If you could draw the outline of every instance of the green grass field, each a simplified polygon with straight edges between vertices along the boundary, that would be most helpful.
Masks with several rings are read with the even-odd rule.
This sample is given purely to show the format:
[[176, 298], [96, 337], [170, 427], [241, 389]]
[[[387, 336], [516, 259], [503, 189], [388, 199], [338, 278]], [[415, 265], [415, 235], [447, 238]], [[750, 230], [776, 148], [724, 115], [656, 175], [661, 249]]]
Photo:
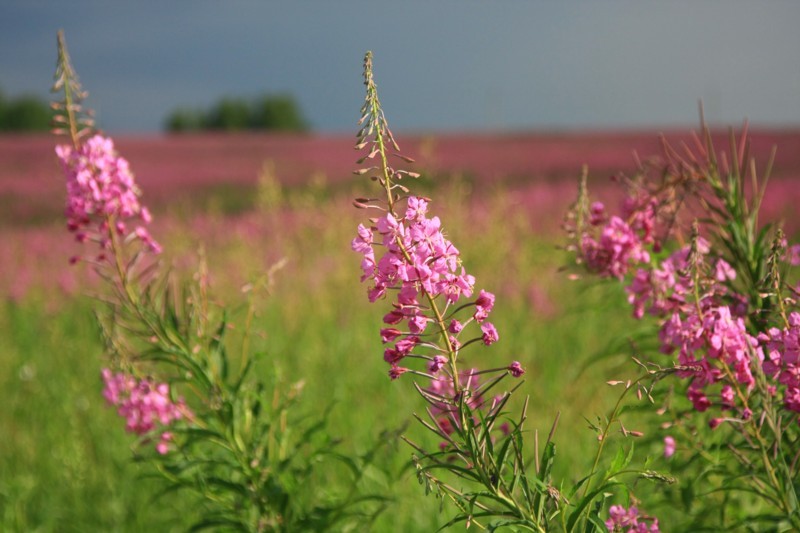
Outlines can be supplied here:
[[[359, 283], [359, 257], [348, 249], [361, 215], [343, 194], [245, 214], [247, 222], [238, 224], [222, 215], [198, 214], [204, 220], [162, 212], [166, 235], [159, 236], [178, 275], [191, 275], [200, 238], [204, 240], [216, 299], [233, 307], [242, 303], [241, 284], [262, 274], [274, 262], [285, 257], [287, 265], [276, 274], [271, 290], [259, 298], [256, 325], [258, 348], [264, 352], [258, 372], [277, 375], [284, 384], [305, 380], [300, 411], [319, 414], [333, 402], [329, 432], [341, 439], [339, 451], [358, 454], [374, 444], [383, 431], [401, 428], [413, 441], [431, 441], [411, 416], [424, 405], [413, 389], [410, 375], [392, 383], [387, 376], [378, 331], [388, 303], [369, 304], [365, 286]], [[23, 299], [6, 301], [0, 308], [0, 359], [3, 408], [0, 412], [0, 530], [9, 531], [180, 531], [195, 518], [192, 498], [181, 493], [162, 495], [147, 466], [132, 461], [134, 439], [124, 432], [124, 423], [103, 401], [99, 374], [105, 358], [92, 312], [95, 302], [90, 296], [57, 295], [33, 288]], [[602, 285], [570, 281], [558, 270], [569, 258], [555, 247], [561, 237], [531, 233], [533, 214], [512, 202], [513, 193], [499, 189], [482, 199], [439, 186], [429, 192], [451, 240], [461, 249], [466, 268], [477, 277], [477, 286], [498, 294], [493, 320], [500, 333], [500, 341], [493, 347], [475, 346], [464, 352], [465, 360], [484, 367], [501, 366], [516, 358], [528, 369], [515, 408], [529, 395], [529, 456], [533, 457], [533, 431], [545, 437], [558, 412], [556, 478], [568, 483], [587, 470], [597, 444], [584, 419], [604, 414], [617, 398], [604, 381], [635, 376], [627, 340], [640, 325], [630, 319], [622, 288], [614, 283]], [[451, 517], [454, 510], [423, 491], [409, 465], [411, 449], [397, 438], [385, 445], [363, 483], [393, 499], [372, 527], [375, 531], [434, 531]], [[337, 471], [323, 472], [321, 480], [337, 486]], [[66, 257], [52, 257], [53, 269], [68, 268]], [[95, 284], [82, 287], [87, 292], [103, 289]]]

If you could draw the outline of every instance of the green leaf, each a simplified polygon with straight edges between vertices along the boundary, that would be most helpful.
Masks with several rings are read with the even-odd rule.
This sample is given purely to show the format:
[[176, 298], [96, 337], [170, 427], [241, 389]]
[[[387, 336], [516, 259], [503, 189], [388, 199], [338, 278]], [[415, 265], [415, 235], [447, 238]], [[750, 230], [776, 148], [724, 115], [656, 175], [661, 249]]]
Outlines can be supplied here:
[[567, 526], [567, 530], [570, 531], [574, 530], [575, 525], [586, 506], [590, 504], [596, 496], [606, 491], [613, 486], [619, 486], [624, 485], [620, 482], [607, 482], [596, 488], [588, 494], [583, 497], [577, 505], [575, 509], [568, 519]]

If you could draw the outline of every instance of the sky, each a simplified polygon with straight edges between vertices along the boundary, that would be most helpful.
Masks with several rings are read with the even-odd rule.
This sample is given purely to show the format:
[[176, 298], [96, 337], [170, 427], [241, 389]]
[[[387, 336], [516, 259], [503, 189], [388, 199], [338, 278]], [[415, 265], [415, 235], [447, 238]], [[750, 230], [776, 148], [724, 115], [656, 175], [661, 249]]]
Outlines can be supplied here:
[[479, 0], [294, 0], [290, 1], [192, 0], [117, 2], [98, 0], [4, 0], [0, 6], [0, 88], [7, 97], [33, 93], [47, 99], [55, 64], [57, 29], [64, 29], [71, 57], [102, 128], [111, 133], [149, 133], [161, 131], [166, 114], [178, 107], [208, 107], [223, 96], [254, 97], [266, 93], [291, 93], [315, 131], [354, 132], [363, 95], [361, 64], [365, 50], [374, 51], [375, 76], [386, 115], [395, 132], [615, 129], [697, 126], [699, 100], [711, 124], [738, 125], [745, 119], [760, 127], [800, 127], [800, 5], [799, 1], [676, 0], [670, 1], [624, 0]]

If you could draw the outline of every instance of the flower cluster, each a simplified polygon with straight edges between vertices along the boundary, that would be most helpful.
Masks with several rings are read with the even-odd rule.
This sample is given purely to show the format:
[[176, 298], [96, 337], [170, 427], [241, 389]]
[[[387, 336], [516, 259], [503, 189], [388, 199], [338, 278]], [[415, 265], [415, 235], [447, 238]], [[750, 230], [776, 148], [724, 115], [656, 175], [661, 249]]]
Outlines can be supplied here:
[[627, 509], [619, 505], [610, 506], [609, 513], [609, 518], [605, 523], [609, 532], [640, 533], [657, 533], [660, 531], [657, 519], [648, 517], [641, 516], [637, 508], [634, 505]]
[[[473, 309], [472, 315], [463, 323], [453, 316], [449, 316], [445, 332], [443, 320], [449, 306], [473, 295], [475, 278], [467, 273], [461, 263], [458, 250], [442, 233], [440, 218], [427, 218], [428, 200], [413, 196], [407, 198], [405, 214], [401, 219], [389, 212], [374, 220], [371, 228], [359, 224], [357, 237], [352, 241], [352, 249], [362, 255], [362, 281], [370, 280], [374, 283], [368, 292], [369, 300], [373, 302], [383, 297], [390, 291], [396, 291], [393, 309], [382, 318], [387, 327], [380, 331], [384, 344], [395, 343], [384, 351], [384, 360], [391, 365], [390, 376], [396, 378], [410, 370], [399, 365], [404, 358], [412, 355], [427, 358], [430, 375], [436, 375], [448, 361], [446, 354], [456, 352], [465, 344], [460, 341], [461, 332], [471, 321], [480, 325], [481, 336], [467, 342], [479, 341], [488, 346], [500, 339], [497, 330], [487, 319], [494, 306], [495, 298], [491, 293], [481, 290], [476, 301], [461, 308]], [[445, 334], [447, 346], [439, 346], [427, 339], [434, 334]], [[413, 352], [419, 348], [426, 348], [434, 350], [433, 356], [421, 356]], [[444, 310], [433, 311], [433, 303], [438, 298], [444, 301]], [[440, 331], [428, 333], [430, 323], [439, 323]], [[376, 257], [375, 246], [381, 246], [384, 252]]]
[[580, 240], [580, 251], [587, 268], [603, 277], [615, 277], [622, 280], [632, 265], [649, 262], [650, 256], [644, 245], [653, 242], [653, 229], [655, 225], [655, 209], [649, 202], [646, 209], [632, 212], [627, 222], [618, 216], [612, 216], [606, 223], [605, 207], [601, 202], [592, 203], [589, 222], [595, 231], [583, 233]]
[[[78, 242], [96, 241], [104, 251], [111, 247], [112, 231], [125, 239], [139, 239], [152, 253], [160, 253], [161, 247], [150, 235], [145, 227], [151, 220], [150, 212], [138, 202], [140, 195], [127, 161], [118, 155], [111, 139], [98, 134], [83, 142], [77, 149], [64, 144], [56, 147], [56, 153], [62, 164], [67, 180], [67, 196], [66, 213], [68, 229], [74, 233]], [[127, 224], [135, 220], [135, 227], [130, 231]]]
[[[774, 380], [785, 387], [783, 401], [785, 408], [796, 413], [800, 413], [800, 313], [792, 312], [788, 317], [787, 327], [783, 329], [771, 328], [765, 333], [760, 333], [758, 337], [764, 348], [765, 356], [763, 364], [763, 369], [766, 376]], [[773, 392], [777, 389], [773, 387]]]
[[[131, 376], [121, 373], [114, 374], [108, 369], [104, 369], [101, 374], [105, 384], [103, 395], [109, 404], [117, 407], [118, 414], [126, 419], [126, 430], [139, 435], [144, 435], [153, 432], [156, 428], [157, 424], [163, 428], [170, 426], [173, 422], [191, 414], [182, 399], [177, 402], [171, 401], [169, 387], [166, 383], [157, 384], [147, 379], [138, 380]], [[169, 449], [169, 443], [173, 437], [170, 431], [161, 431], [155, 449], [162, 455], [167, 453]]]
[[[764, 358], [758, 340], [747, 332], [744, 319], [748, 307], [743, 298], [730, 290], [729, 286], [736, 278], [736, 272], [723, 258], [712, 258], [710, 244], [698, 235], [692, 244], [682, 247], [661, 261], [652, 261], [648, 245], [656, 252], [659, 247], [653, 236], [658, 204], [654, 198], [635, 197], [625, 200], [622, 210], [629, 223], [616, 216], [607, 219], [604, 206], [599, 203], [592, 204], [589, 215], [590, 225], [600, 229], [601, 238], [597, 242], [586, 232], [581, 237], [583, 258], [588, 268], [603, 277], [615, 277], [623, 281], [632, 272], [626, 290], [635, 318], [640, 319], [646, 314], [657, 317], [661, 324], [659, 335], [661, 351], [667, 354], [677, 352], [679, 364], [687, 369], [677, 373], [681, 377], [691, 379], [687, 395], [696, 410], [705, 411], [715, 403], [709, 397], [709, 387], [720, 383], [717, 405], [726, 410], [736, 410], [738, 395], [740, 404], [755, 383], [753, 368]], [[746, 420], [752, 415], [747, 405], [740, 405], [740, 416]]]

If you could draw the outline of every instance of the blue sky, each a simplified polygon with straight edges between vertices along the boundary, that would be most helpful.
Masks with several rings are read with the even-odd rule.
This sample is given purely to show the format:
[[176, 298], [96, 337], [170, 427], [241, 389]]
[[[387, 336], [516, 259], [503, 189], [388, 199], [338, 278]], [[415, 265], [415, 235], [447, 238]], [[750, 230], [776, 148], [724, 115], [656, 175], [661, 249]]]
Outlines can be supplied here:
[[289, 92], [295, 96], [315, 130], [329, 132], [353, 131], [362, 97], [361, 62], [365, 50], [374, 50], [376, 75], [387, 116], [395, 130], [542, 130], [695, 126], [698, 100], [703, 100], [708, 118], [714, 123], [738, 125], [744, 117], [759, 126], [800, 126], [800, 1], [675, 0], [670, 2], [639, 0], [546, 1], [432, 0], [423, 1], [297, 0], [287, 2], [218, 0], [115, 2], [96, 0], [9, 1], [0, 6], [0, 87], [8, 97], [31, 92], [47, 98], [55, 61], [55, 33], [63, 27], [73, 60], [101, 126], [110, 132], [158, 132], [167, 113], [178, 106], [207, 106], [224, 95], [251, 97], [267, 92]]

